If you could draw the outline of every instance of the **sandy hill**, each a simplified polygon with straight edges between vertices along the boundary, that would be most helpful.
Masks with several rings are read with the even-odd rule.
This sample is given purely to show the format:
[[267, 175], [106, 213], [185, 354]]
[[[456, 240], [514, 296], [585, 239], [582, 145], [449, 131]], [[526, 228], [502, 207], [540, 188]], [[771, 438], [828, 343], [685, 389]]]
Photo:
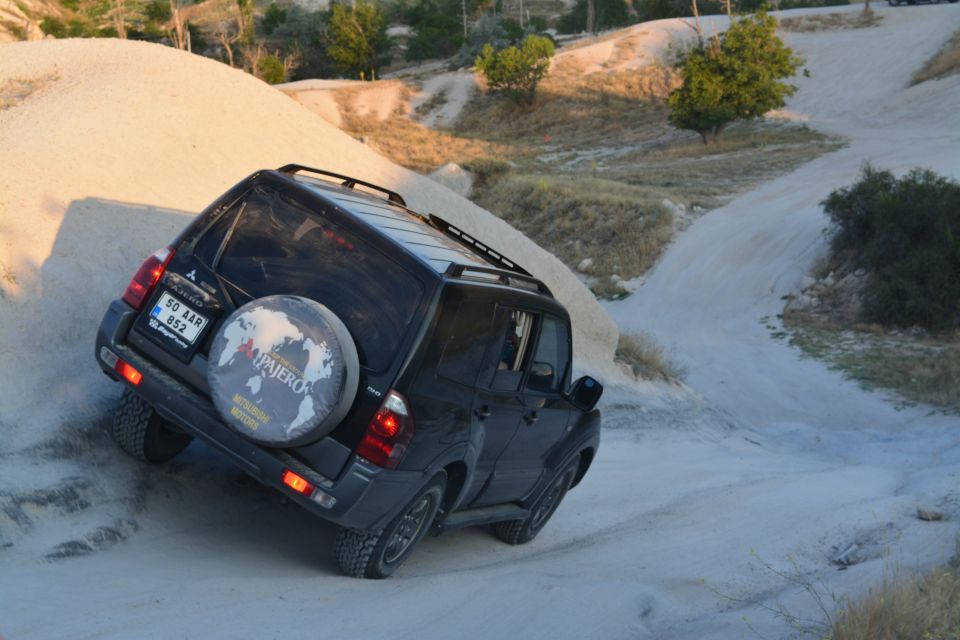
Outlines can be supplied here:
[[[562, 264], [503, 222], [436, 183], [394, 165], [263, 82], [214, 61], [157, 45], [116, 40], [48, 40], [3, 45], [0, 57], [0, 185], [0, 423], [5, 441], [0, 451], [0, 541], [18, 539], [59, 500], [102, 506], [134, 499], [115, 482], [125, 474], [109, 457], [101, 462], [112, 469], [109, 482], [91, 477], [90, 467], [101, 463], [96, 452], [109, 450], [90, 443], [103, 435], [119, 390], [99, 373], [93, 359], [94, 334], [109, 301], [118, 296], [143, 258], [173, 239], [192, 217], [226, 189], [254, 171], [296, 161], [369, 180], [400, 192], [415, 209], [437, 213], [511, 256], [544, 280], [575, 316], [575, 346], [581, 366], [599, 373], [611, 369], [617, 329], [589, 292]], [[54, 543], [32, 533], [30, 545], [47, 550]], [[37, 451], [50, 465], [37, 467]], [[75, 463], [52, 462], [67, 454]]]
[[[189, 219], [225, 189], [256, 169], [297, 161], [380, 183], [405, 195], [412, 208], [437, 213], [503, 250], [544, 280], [578, 317], [575, 340], [580, 358], [600, 368], [612, 355], [616, 330], [589, 292], [558, 262], [498, 219], [427, 179], [396, 166], [263, 83], [216, 62], [157, 45], [113, 40], [64, 40], [5, 45], [0, 64], [0, 82], [31, 79], [33, 92], [0, 113], [0, 140], [5, 166], [0, 192], [0, 259], [4, 304], [0, 311], [0, 348], [15, 356], [34, 356], [41, 347], [58, 350], [57, 360], [62, 362], [65, 348], [88, 355], [92, 333], [107, 300], [116, 295], [141, 259], [170, 240]], [[0, 372], [4, 380], [11, 377], [14, 358], [4, 357]], [[36, 393], [24, 378], [16, 396]], [[68, 360], [89, 375], [89, 362]]]

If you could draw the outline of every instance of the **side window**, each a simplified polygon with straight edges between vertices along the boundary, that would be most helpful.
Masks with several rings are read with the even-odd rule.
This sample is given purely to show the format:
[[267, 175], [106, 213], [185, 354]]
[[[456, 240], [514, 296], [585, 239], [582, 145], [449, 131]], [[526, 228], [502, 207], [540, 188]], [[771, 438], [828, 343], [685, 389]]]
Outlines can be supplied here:
[[540, 336], [530, 369], [530, 374], [527, 381], [527, 388], [534, 391], [549, 393], [559, 392], [564, 379], [569, 361], [569, 338], [566, 324], [551, 316], [544, 316]]
[[488, 367], [481, 379], [481, 384], [500, 391], [515, 391], [519, 389], [521, 379], [532, 347], [535, 323], [535, 316], [529, 312], [501, 307], [497, 309], [494, 321], [494, 340], [487, 352], [486, 363]]
[[443, 377], [472, 387], [476, 382], [487, 347], [492, 338], [493, 305], [489, 302], [471, 301], [467, 300], [461, 302], [442, 317], [438, 329], [438, 338], [446, 341], [436, 372]]

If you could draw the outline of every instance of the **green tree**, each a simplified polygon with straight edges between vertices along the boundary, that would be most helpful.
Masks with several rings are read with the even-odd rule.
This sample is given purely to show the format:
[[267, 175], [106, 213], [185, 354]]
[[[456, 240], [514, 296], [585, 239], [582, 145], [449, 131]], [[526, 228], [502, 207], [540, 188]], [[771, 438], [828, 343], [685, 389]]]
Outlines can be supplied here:
[[475, 61], [475, 65], [485, 78], [490, 92], [502, 92], [519, 104], [532, 104], [537, 84], [547, 74], [555, 48], [553, 41], [546, 37], [531, 35], [526, 38], [520, 47], [513, 46], [497, 51], [489, 44], [485, 45]]
[[679, 66], [684, 84], [669, 95], [670, 122], [678, 128], [697, 131], [705, 144], [718, 138], [726, 126], [733, 121], [762, 117], [767, 111], [784, 106], [786, 98], [794, 94], [797, 87], [782, 81], [794, 75], [802, 63], [776, 34], [777, 20], [761, 11], [756, 14], [736, 20], [725, 33], [710, 38], [700, 46], [693, 47], [682, 56]]
[[263, 30], [265, 34], [270, 35], [281, 25], [287, 20], [287, 10], [279, 6], [276, 2], [272, 2], [267, 8], [264, 15], [263, 24]]
[[615, 27], [624, 26], [630, 23], [627, 5], [623, 0], [594, 0], [594, 15], [593, 25], [588, 25], [589, 9], [588, 0], [578, 0], [568, 13], [562, 15], [557, 23], [557, 29], [559, 33], [566, 34], [582, 32], [590, 30], [594, 32]]
[[390, 40], [386, 33], [386, 22], [383, 12], [375, 5], [360, 1], [352, 8], [342, 4], [333, 4], [327, 34], [327, 54], [341, 71], [352, 75], [361, 74], [372, 78], [379, 67], [389, 62]]

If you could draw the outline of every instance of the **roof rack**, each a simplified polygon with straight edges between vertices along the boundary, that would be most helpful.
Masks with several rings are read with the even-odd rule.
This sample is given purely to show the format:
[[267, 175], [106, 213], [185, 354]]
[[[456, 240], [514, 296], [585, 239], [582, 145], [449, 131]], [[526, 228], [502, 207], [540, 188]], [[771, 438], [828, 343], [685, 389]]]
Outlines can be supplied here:
[[[524, 275], [493, 268], [460, 264], [451, 264], [445, 272], [446, 276], [454, 278], [471, 278], [499, 283], [505, 285], [537, 292], [553, 297], [552, 292], [543, 282], [529, 275]], [[483, 276], [494, 276], [492, 278]]]
[[504, 268], [529, 277], [530, 273], [518, 264], [446, 221], [433, 214], [429, 214], [428, 221], [434, 227], [468, 247], [479, 253], [496, 264]]
[[298, 164], [288, 164], [276, 170], [279, 172], [292, 176], [300, 172], [308, 172], [341, 180], [340, 186], [352, 189], [358, 184], [380, 192], [387, 196], [388, 201], [406, 207], [406, 203], [402, 196], [395, 192], [369, 182], [339, 174]]

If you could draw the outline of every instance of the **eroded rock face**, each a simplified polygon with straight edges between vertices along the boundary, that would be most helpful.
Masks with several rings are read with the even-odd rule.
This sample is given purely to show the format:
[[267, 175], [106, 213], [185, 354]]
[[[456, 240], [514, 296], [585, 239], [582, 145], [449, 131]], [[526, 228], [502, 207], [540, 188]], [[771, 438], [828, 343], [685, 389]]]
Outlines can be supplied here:
[[472, 174], [457, 164], [452, 162], [443, 165], [428, 175], [430, 178], [435, 181], [461, 196], [466, 198], [470, 196], [474, 180]]
[[862, 307], [861, 295], [867, 278], [866, 271], [862, 269], [852, 270], [836, 270], [819, 279], [809, 276], [803, 276], [800, 281], [800, 291], [786, 303], [785, 312], [803, 312], [827, 316], [832, 319], [848, 323], [856, 321], [859, 317]]

